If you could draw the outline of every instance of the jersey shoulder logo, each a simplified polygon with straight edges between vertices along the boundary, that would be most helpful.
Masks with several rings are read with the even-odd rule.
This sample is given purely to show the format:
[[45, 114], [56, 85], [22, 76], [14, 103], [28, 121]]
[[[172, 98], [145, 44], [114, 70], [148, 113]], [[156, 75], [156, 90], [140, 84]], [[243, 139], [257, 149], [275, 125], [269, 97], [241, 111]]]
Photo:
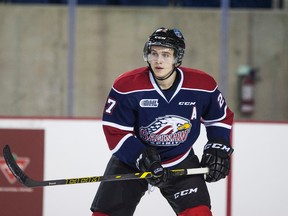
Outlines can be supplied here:
[[176, 146], [186, 141], [188, 135], [191, 129], [192, 125], [188, 119], [179, 116], [173, 115], [167, 115], [162, 117], [156, 118], [156, 120], [149, 125], [145, 127], [140, 127], [140, 137], [146, 142], [152, 145], [159, 146]]

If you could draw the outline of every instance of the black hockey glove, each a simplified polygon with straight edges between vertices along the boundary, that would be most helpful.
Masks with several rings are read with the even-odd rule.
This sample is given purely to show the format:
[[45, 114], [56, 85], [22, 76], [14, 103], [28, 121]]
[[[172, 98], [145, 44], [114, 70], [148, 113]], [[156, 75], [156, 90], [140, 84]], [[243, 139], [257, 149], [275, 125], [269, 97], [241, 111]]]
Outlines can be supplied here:
[[208, 140], [208, 143], [204, 146], [203, 157], [202, 155], [201, 166], [203, 167], [207, 167], [209, 168], [209, 172], [206, 176], [206, 181], [209, 182], [215, 182], [221, 179], [226, 177], [229, 173], [230, 169], [230, 156], [233, 152], [232, 146], [231, 148], [229, 144], [218, 143], [214, 142], [209, 142]]
[[147, 179], [148, 183], [154, 186], [160, 187], [168, 180], [170, 171], [167, 169], [162, 167], [160, 155], [158, 153], [155, 148], [148, 148], [143, 151], [143, 152], [139, 157], [136, 162], [136, 165], [140, 171], [145, 172], [151, 172], [153, 176], [152, 178]]

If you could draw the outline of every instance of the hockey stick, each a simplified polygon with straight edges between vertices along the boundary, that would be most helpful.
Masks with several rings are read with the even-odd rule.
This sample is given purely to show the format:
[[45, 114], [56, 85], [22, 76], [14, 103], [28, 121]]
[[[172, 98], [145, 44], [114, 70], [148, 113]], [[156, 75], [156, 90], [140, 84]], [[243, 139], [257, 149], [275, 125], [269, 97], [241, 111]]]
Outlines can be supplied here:
[[[5, 159], [7, 165], [12, 173], [17, 179], [21, 183], [27, 187], [33, 188], [34, 187], [54, 186], [59, 185], [67, 185], [85, 183], [101, 182], [108, 181], [129, 180], [144, 179], [151, 178], [152, 176], [151, 172], [145, 172], [125, 174], [114, 175], [98, 176], [83, 177], [77, 178], [72, 178], [53, 180], [40, 181], [34, 180], [27, 176], [21, 168], [17, 164], [11, 152], [10, 148], [7, 144], [3, 149], [3, 155]], [[174, 176], [195, 175], [198, 174], [205, 174], [208, 172], [208, 168], [192, 168], [188, 169], [179, 169], [171, 170], [171, 175]]]

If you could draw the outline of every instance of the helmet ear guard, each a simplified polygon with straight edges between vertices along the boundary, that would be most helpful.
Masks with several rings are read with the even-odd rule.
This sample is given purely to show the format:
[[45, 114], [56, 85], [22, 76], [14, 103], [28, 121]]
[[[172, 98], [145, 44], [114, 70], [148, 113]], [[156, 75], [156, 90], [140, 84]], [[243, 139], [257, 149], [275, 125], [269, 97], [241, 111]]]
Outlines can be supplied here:
[[151, 46], [161, 46], [170, 48], [174, 49], [174, 52], [176, 60], [176, 65], [177, 67], [181, 65], [184, 56], [185, 48], [185, 43], [184, 38], [180, 30], [176, 29], [169, 29], [162, 27], [157, 29], [149, 36], [149, 37], [147, 42], [145, 43], [143, 51], [143, 56], [145, 61], [148, 62], [148, 55], [150, 54], [151, 50]]
[[143, 55], [144, 61], [148, 62], [148, 56], [151, 51], [151, 44], [150, 46], [149, 41], [147, 41], [144, 45], [143, 51]]

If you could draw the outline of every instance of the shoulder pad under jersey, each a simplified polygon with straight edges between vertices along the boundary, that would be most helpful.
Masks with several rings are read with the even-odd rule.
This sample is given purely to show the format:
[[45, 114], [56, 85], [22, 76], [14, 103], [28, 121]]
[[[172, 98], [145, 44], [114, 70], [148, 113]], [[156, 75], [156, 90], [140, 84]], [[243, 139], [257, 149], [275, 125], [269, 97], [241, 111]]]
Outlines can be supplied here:
[[123, 93], [127, 93], [131, 92], [136, 91], [147, 89], [152, 89], [153, 87], [150, 81], [149, 76], [149, 68], [147, 67], [143, 67], [124, 73], [117, 78], [114, 82], [113, 87], [115, 90]]
[[209, 91], [213, 92], [217, 87], [217, 84], [213, 77], [206, 73], [200, 70], [182, 67], [179, 68], [183, 71], [184, 77], [183, 88], [187, 88], [194, 89], [198, 90]]

